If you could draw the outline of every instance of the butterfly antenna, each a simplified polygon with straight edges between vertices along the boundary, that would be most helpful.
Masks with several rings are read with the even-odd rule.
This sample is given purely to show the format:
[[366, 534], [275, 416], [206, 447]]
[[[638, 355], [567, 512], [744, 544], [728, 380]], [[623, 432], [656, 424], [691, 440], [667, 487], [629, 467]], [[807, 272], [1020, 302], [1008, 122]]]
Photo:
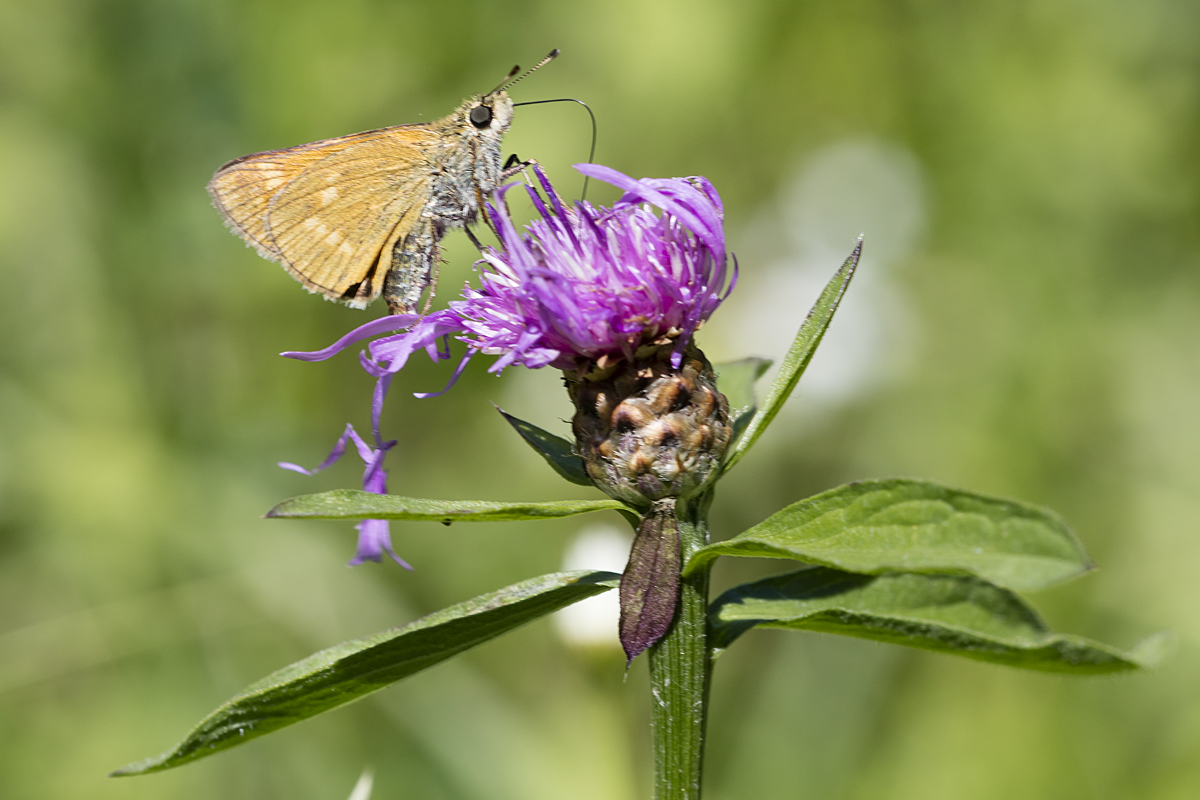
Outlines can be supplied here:
[[[573, 98], [560, 98], [555, 99], [514, 103], [514, 107], [521, 106], [565, 102], [571, 102], [576, 103], [584, 107], [588, 114], [591, 120], [592, 134], [590, 150], [588, 159], [586, 163], [590, 164], [594, 162], [597, 138], [597, 124], [595, 116], [593, 112], [587, 104], [580, 100]], [[581, 197], [581, 201], [586, 199], [589, 178], [585, 175]]]
[[518, 77], [513, 78], [520, 70], [519, 65], [514, 67], [500, 84], [487, 95], [490, 95], [505, 90], [555, 59], [560, 53], [560, 49], [556, 48], [534, 66], [526, 71]]

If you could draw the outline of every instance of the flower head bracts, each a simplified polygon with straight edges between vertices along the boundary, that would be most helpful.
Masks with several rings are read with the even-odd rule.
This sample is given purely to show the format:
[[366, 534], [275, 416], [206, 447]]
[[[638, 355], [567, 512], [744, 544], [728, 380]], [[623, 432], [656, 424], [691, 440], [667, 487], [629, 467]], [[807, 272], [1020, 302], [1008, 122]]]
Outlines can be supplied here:
[[603, 165], [576, 165], [579, 171], [625, 190], [613, 208], [597, 208], [585, 202], [566, 207], [540, 169], [534, 166], [541, 189], [525, 187], [540, 215], [520, 234], [512, 223], [503, 199], [515, 184], [503, 187], [487, 210], [497, 225], [500, 248], [485, 248], [479, 267], [480, 288], [465, 287], [461, 300], [452, 301], [447, 308], [422, 317], [399, 315], [369, 322], [322, 352], [284, 354], [306, 360], [321, 360], [362, 339], [388, 331], [404, 331], [372, 341], [362, 359], [364, 368], [381, 380], [398, 372], [414, 352], [423, 348], [434, 361], [451, 357], [446, 342], [452, 335], [467, 344], [467, 352], [452, 377], [450, 386], [476, 352], [500, 356], [488, 371], [496, 373], [511, 365], [573, 369], [589, 361], [628, 359], [644, 344], [673, 344], [676, 365], [693, 334], [722, 302], [736, 279], [729, 277], [722, 224], [724, 211], [718, 194], [705, 178], [635, 180]]
[[[348, 424], [345, 430], [326, 459], [311, 471], [290, 462], [280, 462], [277, 466], [307, 475], [314, 475], [335, 463], [345, 454], [348, 444], [352, 441], [364, 463], [363, 489], [370, 493], [387, 494], [387, 471], [382, 467], [387, 453], [395, 445], [397, 440], [382, 441], [376, 424], [375, 431], [376, 447], [372, 447], [359, 436], [352, 425]], [[384, 551], [405, 569], [412, 570], [411, 566], [394, 552], [390, 537], [390, 528], [387, 520], [367, 519], [355, 526], [359, 533], [355, 556], [347, 565], [356, 566], [367, 560], [381, 562]], [[387, 385], [377, 387], [376, 395], [380, 398]]]

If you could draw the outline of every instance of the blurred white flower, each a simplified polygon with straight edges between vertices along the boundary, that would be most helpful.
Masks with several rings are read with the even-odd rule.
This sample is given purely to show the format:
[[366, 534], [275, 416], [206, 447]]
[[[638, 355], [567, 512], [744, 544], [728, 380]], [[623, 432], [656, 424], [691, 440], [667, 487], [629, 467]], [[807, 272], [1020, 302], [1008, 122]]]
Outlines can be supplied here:
[[[839, 141], [807, 156], [782, 188], [779, 197], [740, 238], [746, 246], [737, 245], [742, 264], [738, 291], [731, 296], [724, 314], [714, 318], [706, 332], [705, 345], [720, 343], [719, 359], [758, 355], [781, 359], [809, 308], [852, 248], [858, 234], [865, 234], [864, 253], [853, 283], [799, 387], [801, 397], [831, 407], [859, 397], [895, 373], [911, 346], [911, 319], [904, 296], [890, 280], [889, 269], [907, 259], [919, 243], [926, 220], [924, 179], [919, 164], [909, 150], [897, 144], [859, 137]], [[753, 263], [750, 249], [761, 247], [763, 263]], [[784, 412], [794, 414], [801, 404], [791, 403]]]
[[373, 787], [373, 774], [369, 766], [362, 773], [351, 793], [348, 800], [370, 800]]
[[[619, 604], [616, 589], [567, 607], [554, 615], [554, 621], [559, 634], [569, 645], [581, 647], [610, 647], [620, 650], [618, 635]], [[604, 570], [620, 573], [624, 570], [632, 542], [632, 535], [612, 525], [600, 524], [585, 527], [578, 533], [565, 552], [562, 570]]]

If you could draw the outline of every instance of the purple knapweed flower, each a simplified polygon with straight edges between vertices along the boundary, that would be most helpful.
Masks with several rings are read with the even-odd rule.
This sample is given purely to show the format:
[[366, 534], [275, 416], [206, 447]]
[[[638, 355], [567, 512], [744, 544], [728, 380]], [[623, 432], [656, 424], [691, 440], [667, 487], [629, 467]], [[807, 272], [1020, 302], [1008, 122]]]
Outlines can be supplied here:
[[[396, 444], [396, 440], [382, 442], [376, 423], [374, 433], [377, 447], [372, 447], [359, 435], [351, 424], [347, 424], [343, 433], [326, 459], [314, 469], [310, 470], [289, 462], [280, 462], [278, 466], [307, 475], [314, 475], [335, 463], [345, 454], [349, 442], [353, 442], [365, 465], [363, 480], [363, 489], [368, 492], [387, 495], [387, 471], [382, 467], [387, 454]], [[365, 519], [355, 526], [358, 533], [358, 538], [355, 556], [348, 562], [348, 566], [356, 566], [368, 560], [380, 563], [384, 551], [401, 566], [411, 571], [412, 567], [395, 553], [391, 542], [389, 521], [376, 519]]]
[[426, 398], [449, 390], [475, 353], [500, 356], [488, 371], [498, 373], [510, 365], [572, 369], [593, 361], [603, 364], [632, 358], [642, 344], [673, 345], [672, 362], [677, 368], [693, 334], [722, 302], [737, 279], [727, 273], [722, 204], [713, 186], [704, 178], [634, 179], [607, 167], [589, 164], [575, 166], [579, 172], [621, 188], [625, 193], [610, 209], [581, 202], [566, 207], [538, 166], [533, 167], [543, 192], [532, 186], [525, 187], [540, 217], [518, 233], [508, 213], [504, 197], [516, 183], [501, 188], [486, 209], [497, 226], [500, 248], [485, 247], [478, 265], [480, 288], [465, 287], [462, 298], [429, 315], [393, 315], [366, 323], [323, 351], [283, 354], [306, 361], [323, 360], [360, 340], [399, 330], [372, 342], [360, 359], [365, 369], [384, 383], [403, 367], [411, 354], [423, 348], [434, 361], [449, 359], [448, 337], [454, 336], [468, 348], [443, 392], [418, 394]]

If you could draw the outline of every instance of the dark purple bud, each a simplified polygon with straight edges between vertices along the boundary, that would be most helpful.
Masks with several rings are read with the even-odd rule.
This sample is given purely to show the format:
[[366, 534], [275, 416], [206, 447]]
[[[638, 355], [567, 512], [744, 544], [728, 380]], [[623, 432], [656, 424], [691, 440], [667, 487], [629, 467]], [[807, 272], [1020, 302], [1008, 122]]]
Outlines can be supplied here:
[[666, 634], [673, 620], [679, 597], [680, 538], [674, 498], [655, 502], [639, 526], [619, 588], [620, 608], [619, 635], [628, 663]]

